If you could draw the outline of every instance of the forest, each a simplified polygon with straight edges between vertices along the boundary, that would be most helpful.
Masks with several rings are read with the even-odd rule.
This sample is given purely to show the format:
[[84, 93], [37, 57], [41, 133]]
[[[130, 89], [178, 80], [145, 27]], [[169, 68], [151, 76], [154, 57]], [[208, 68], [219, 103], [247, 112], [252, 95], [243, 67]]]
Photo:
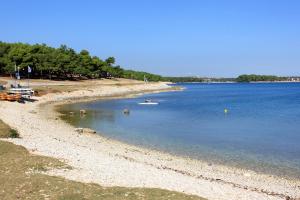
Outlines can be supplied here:
[[[15, 76], [18, 70], [21, 78], [30, 76], [30, 78], [61, 80], [77, 80], [88, 79], [111, 78], [123, 78], [139, 80], [144, 80], [144, 77], [149, 81], [191, 82], [225, 82], [229, 81], [238, 82], [274, 81], [280, 81], [287, 80], [287, 78], [283, 77], [263, 75], [256, 75], [252, 74], [248, 75], [241, 75], [236, 78], [212, 78], [190, 77], [165, 77], [158, 75], [141, 71], [127, 70], [118, 65], [114, 65], [116, 61], [114, 57], [109, 57], [105, 59], [102, 59], [96, 56], [90, 55], [89, 51], [84, 49], [78, 52], [64, 44], [57, 48], [51, 47], [45, 44], [36, 44], [32, 45], [24, 43], [8, 43], [0, 41], [0, 76]], [[30, 68], [30, 73], [28, 73], [28, 65]]]
[[56, 79], [63, 80], [93, 79], [98, 78], [127, 78], [139, 80], [144, 80], [145, 76], [148, 81], [159, 81], [164, 80], [162, 76], [149, 73], [123, 69], [121, 66], [115, 65], [115, 57], [109, 57], [103, 60], [96, 56], [91, 56], [88, 50], [82, 50], [78, 52], [71, 48], [65, 45], [61, 45], [59, 48], [55, 48], [48, 46], [45, 44], [36, 44], [32, 45], [23, 43], [10, 43], [0, 42], [0, 74], [14, 76], [17, 70], [21, 77], [28, 77], [28, 65], [31, 69], [30, 78]]

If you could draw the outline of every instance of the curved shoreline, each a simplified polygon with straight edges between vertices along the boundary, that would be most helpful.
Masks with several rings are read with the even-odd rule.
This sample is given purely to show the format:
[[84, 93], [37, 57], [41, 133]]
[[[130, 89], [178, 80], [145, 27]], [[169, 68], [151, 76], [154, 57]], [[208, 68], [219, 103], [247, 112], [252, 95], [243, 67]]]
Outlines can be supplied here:
[[116, 141], [108, 139], [102, 136], [79, 134], [74, 131], [74, 127], [57, 118], [57, 114], [53, 109], [53, 104], [72, 103], [75, 101], [79, 101], [78, 98], [83, 96], [97, 99], [110, 96], [119, 96], [125, 93], [135, 93], [156, 91], [162, 89], [171, 89], [162, 85], [154, 85], [145, 89], [144, 86], [127, 86], [127, 90], [120, 86], [106, 86], [106, 93], [97, 90], [89, 91], [77, 91], [69, 93], [51, 94], [39, 98], [39, 102], [25, 105], [3, 102], [0, 107], [0, 118], [9, 125], [17, 129], [21, 132], [22, 139], [9, 139], [13, 142], [24, 146], [35, 153], [55, 157], [64, 160], [75, 169], [68, 171], [62, 171], [56, 170], [48, 172], [53, 175], [59, 175], [74, 180], [97, 183], [106, 186], [149, 187], [156, 187], [183, 192], [190, 194], [194, 194], [211, 199], [283, 199], [287, 196], [295, 198], [300, 196], [300, 180], [290, 180], [268, 175], [258, 174], [252, 171], [217, 165], [210, 165], [206, 162], [183, 158], [152, 150], [142, 148]]
[[[290, 180], [300, 180], [300, 174], [294, 171], [291, 172], [292, 168], [286, 169], [288, 168], [278, 169], [282, 166], [280, 166], [266, 162], [267, 158], [258, 161], [254, 159], [249, 161], [247, 164], [250, 164], [251, 166], [244, 164], [236, 164], [240, 161], [238, 160], [227, 162], [226, 158], [219, 157], [213, 156], [207, 156], [197, 157], [193, 155], [188, 155], [185, 153], [170, 151], [154, 146], [145, 146], [137, 143], [133, 143], [129, 141], [125, 141], [121, 139], [115, 138], [110, 136], [109, 132], [93, 130], [93, 128], [89, 126], [83, 126], [85, 127], [78, 126], [77, 122], [70, 122], [69, 117], [74, 119], [74, 115], [79, 114], [79, 109], [64, 110], [64, 106], [73, 105], [83, 103], [89, 103], [95, 101], [122, 99], [137, 98], [144, 95], [149, 93], [140, 93], [125, 95], [109, 97], [99, 97], [95, 99], [94, 98], [90, 100], [74, 99], [74, 101], [69, 102], [54, 102], [54, 109], [62, 120], [76, 128], [89, 131], [93, 131], [100, 136], [111, 140], [140, 148], [145, 150], [149, 150], [158, 152], [172, 156], [192, 160], [197, 160], [201, 162], [207, 163], [209, 165], [217, 165], [224, 166], [235, 169], [241, 169], [245, 171], [249, 170], [255, 172], [253, 173], [261, 174], [283, 178]], [[176, 89], [177, 90], [173, 90], [161, 91], [162, 92], [171, 92], [180, 91]], [[258, 165], [264, 166], [264, 169], [259, 169]], [[63, 119], [65, 115], [69, 119]], [[279, 171], [272, 171], [277, 169]], [[246, 154], [242, 156], [247, 156]], [[154, 92], [157, 93], [157, 91]]]

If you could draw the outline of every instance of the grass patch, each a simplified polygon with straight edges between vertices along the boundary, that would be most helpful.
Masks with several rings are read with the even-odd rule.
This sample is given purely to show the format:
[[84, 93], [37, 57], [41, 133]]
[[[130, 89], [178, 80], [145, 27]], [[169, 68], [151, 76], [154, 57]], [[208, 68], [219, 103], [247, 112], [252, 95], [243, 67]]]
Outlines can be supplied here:
[[[96, 184], [87, 184], [69, 180], [59, 177], [50, 176], [39, 173], [45, 171], [50, 168], [69, 168], [65, 164], [56, 159], [47, 157], [30, 154], [25, 148], [5, 141], [0, 141], [0, 199], [10, 200], [21, 199], [30, 199], [34, 200], [38, 199], [63, 200], [80, 200], [85, 199], [98, 200], [98, 199], [105, 200], [197, 200], [205, 200], [195, 196], [191, 196], [176, 192], [158, 189], [136, 188], [112, 187], [102, 187]], [[11, 129], [0, 120], [0, 130], [1, 135], [7, 136]]]
[[10, 128], [8, 137], [13, 138], [19, 138], [19, 132], [18, 134], [17, 130], [13, 129], [11, 129]]
[[10, 129], [11, 131], [10, 127], [5, 124], [0, 120], [0, 138], [8, 138], [10, 133]]
[[0, 120], [0, 138], [19, 138], [19, 134], [17, 130], [13, 129], [12, 129]]

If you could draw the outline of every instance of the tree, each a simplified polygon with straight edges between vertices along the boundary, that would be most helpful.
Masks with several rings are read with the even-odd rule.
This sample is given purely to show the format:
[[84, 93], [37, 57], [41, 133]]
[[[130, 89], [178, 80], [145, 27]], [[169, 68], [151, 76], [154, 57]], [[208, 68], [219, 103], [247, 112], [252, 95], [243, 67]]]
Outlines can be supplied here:
[[113, 57], [109, 57], [104, 61], [110, 66], [113, 66], [111, 65], [115, 64], [115, 58]]
[[31, 75], [32, 78], [68, 79], [89, 78], [105, 78], [113, 76], [114, 77], [122, 77], [140, 80], [143, 80], [145, 75], [149, 81], [155, 81], [162, 80], [161, 76], [143, 72], [139, 72], [131, 70], [125, 70], [120, 66], [114, 66], [115, 62], [115, 57], [109, 57], [104, 61], [96, 56], [91, 56], [88, 50], [81, 50], [78, 54], [74, 49], [70, 48], [66, 45], [62, 45], [58, 48], [49, 47], [45, 44], [37, 44], [31, 45], [23, 43], [10, 43], [0, 42], [0, 74], [3, 75], [13, 74], [15, 69], [15, 64], [21, 69], [21, 76], [27, 76], [27, 66], [31, 67], [33, 71]]

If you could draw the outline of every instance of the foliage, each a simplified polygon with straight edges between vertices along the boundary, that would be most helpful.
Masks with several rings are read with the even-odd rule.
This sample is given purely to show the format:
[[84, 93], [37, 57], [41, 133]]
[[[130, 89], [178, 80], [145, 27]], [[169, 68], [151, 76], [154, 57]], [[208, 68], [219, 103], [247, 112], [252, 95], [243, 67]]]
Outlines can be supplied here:
[[0, 74], [5, 75], [13, 75], [15, 72], [15, 66], [19, 67], [21, 76], [27, 77], [27, 65], [32, 68], [31, 78], [66, 79], [80, 79], [103, 78], [108, 78], [112, 77], [121, 78], [128, 78], [132, 79], [143, 80], [144, 76], [150, 81], [158, 81], [163, 80], [161, 76], [143, 72], [138, 72], [131, 70], [125, 70], [119, 66], [114, 66], [115, 62], [115, 57], [108, 57], [106, 60], [102, 60], [96, 56], [91, 56], [87, 50], [81, 50], [78, 54], [74, 49], [70, 48], [65, 45], [62, 45], [58, 48], [49, 47], [45, 44], [37, 44], [33, 45], [21, 43], [8, 43], [0, 42]]
[[193, 77], [164, 77], [154, 74], [140, 71], [128, 70], [123, 69], [121, 66], [115, 65], [116, 61], [114, 57], [108, 57], [107, 59], [103, 60], [96, 56], [91, 56], [88, 50], [81, 50], [78, 54], [74, 49], [70, 48], [65, 45], [62, 45], [58, 48], [49, 47], [45, 44], [36, 44], [32, 45], [23, 43], [10, 43], [0, 42], [0, 75], [14, 75], [16, 65], [20, 70], [20, 75], [27, 78], [28, 75], [27, 70], [27, 66], [31, 66], [32, 72], [30, 75], [31, 78], [58, 79], [64, 80], [68, 79], [73, 80], [82, 79], [105, 78], [123, 78], [139, 80], [144, 80], [145, 78], [149, 81], [189, 82], [202, 82], [203, 78]]
[[14, 129], [10, 129], [9, 132], [9, 137], [12, 138], [19, 138], [19, 133]]
[[286, 80], [285, 78], [276, 76], [254, 75], [240, 75], [237, 79], [223, 78], [210, 78], [188, 77], [163, 77], [159, 75], [149, 73], [140, 71], [126, 70], [115, 64], [116, 61], [114, 57], [109, 57], [103, 60], [96, 56], [91, 56], [88, 50], [82, 50], [78, 53], [73, 49], [63, 45], [58, 48], [49, 47], [45, 44], [36, 44], [32, 45], [23, 43], [6, 43], [0, 41], [0, 75], [14, 75], [16, 66], [19, 68], [21, 77], [28, 77], [27, 69], [28, 65], [33, 70], [29, 77], [34, 78], [59, 79], [65, 80], [66, 79], [74, 80], [81, 79], [106, 78], [123, 78], [139, 80], [144, 80], [145, 78], [149, 81], [189, 82], [213, 82], [234, 81], [241, 82], [264, 81], [277, 81]]
[[198, 77], [165, 77], [165, 79], [164, 77], [165, 81], [176, 82], [203, 82], [203, 79]]
[[249, 82], [266, 81], [281, 81], [286, 79], [282, 77], [273, 76], [269, 75], [258, 75], [252, 74], [250, 75], [241, 75], [235, 80], [238, 82]]
[[123, 77], [129, 79], [144, 80], [145, 77], [148, 81], [163, 81], [165, 80], [162, 76], [149, 73], [145, 72], [129, 70], [124, 70], [123, 75]]

